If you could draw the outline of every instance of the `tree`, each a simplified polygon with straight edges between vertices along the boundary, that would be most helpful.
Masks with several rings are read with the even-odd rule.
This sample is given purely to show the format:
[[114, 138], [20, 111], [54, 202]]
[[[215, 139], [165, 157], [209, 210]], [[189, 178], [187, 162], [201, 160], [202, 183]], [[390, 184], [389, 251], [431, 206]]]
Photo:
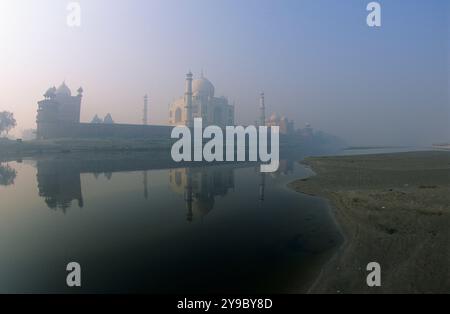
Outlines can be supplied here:
[[17, 124], [15, 119], [13, 113], [5, 111], [1, 112], [0, 113], [0, 136], [2, 133], [6, 133], [7, 136], [9, 132], [9, 131], [14, 128]]

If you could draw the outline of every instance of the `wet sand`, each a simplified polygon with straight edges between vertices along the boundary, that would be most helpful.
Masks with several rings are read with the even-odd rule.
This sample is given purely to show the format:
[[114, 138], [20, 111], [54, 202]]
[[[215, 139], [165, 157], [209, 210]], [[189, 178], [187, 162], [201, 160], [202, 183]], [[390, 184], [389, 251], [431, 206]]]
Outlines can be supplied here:
[[[310, 289], [310, 293], [450, 293], [450, 152], [442, 151], [431, 151], [388, 154], [308, 158], [304, 162], [312, 168], [317, 175], [310, 178], [291, 182], [290, 187], [300, 192], [325, 198], [329, 201], [337, 223], [345, 237], [345, 242], [324, 268]], [[378, 262], [381, 266], [382, 287], [368, 287], [366, 283], [366, 267], [369, 262]]]

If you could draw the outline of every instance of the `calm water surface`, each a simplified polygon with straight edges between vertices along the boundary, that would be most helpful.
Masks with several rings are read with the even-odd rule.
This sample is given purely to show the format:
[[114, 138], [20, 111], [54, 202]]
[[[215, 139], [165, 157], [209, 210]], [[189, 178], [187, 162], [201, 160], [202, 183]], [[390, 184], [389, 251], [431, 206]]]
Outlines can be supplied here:
[[[200, 165], [186, 169], [169, 163], [151, 163], [151, 156], [115, 155], [106, 157], [67, 155], [0, 163], [0, 292], [40, 292], [125, 292], [155, 293], [180, 292], [190, 293], [271, 292], [305, 292], [326, 261], [343, 240], [323, 200], [293, 192], [285, 185], [295, 179], [311, 175], [311, 171], [296, 162], [297, 158], [282, 160], [278, 173], [261, 175], [258, 165]], [[76, 289], [66, 287], [66, 264], [72, 261], [80, 262], [82, 269], [82, 288]]]

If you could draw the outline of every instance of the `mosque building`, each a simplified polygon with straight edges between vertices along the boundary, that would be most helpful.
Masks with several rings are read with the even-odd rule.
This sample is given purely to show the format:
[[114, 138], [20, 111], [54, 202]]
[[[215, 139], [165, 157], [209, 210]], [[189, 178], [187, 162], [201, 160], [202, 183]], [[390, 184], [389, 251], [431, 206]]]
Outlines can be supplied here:
[[292, 134], [294, 131], [294, 122], [289, 120], [284, 116], [280, 117], [278, 114], [274, 113], [270, 116], [270, 118], [266, 120], [266, 126], [270, 127], [273, 126], [279, 126], [280, 135], [281, 134]]
[[288, 120], [285, 116], [280, 117], [278, 114], [274, 113], [266, 120], [266, 112], [265, 97], [264, 93], [260, 93], [260, 115], [258, 123], [261, 126], [265, 126], [270, 127], [275, 126], [279, 126], [279, 133], [285, 135], [289, 135], [294, 133], [294, 123], [292, 120]]
[[67, 85], [63, 82], [58, 88], [54, 87], [49, 88], [44, 95], [44, 100], [38, 102], [37, 121], [37, 137], [42, 139], [44, 130], [43, 130], [46, 126], [57, 122], [64, 123], [80, 123], [80, 118], [81, 104], [83, 89], [80, 87], [77, 91], [77, 95], [73, 96]]

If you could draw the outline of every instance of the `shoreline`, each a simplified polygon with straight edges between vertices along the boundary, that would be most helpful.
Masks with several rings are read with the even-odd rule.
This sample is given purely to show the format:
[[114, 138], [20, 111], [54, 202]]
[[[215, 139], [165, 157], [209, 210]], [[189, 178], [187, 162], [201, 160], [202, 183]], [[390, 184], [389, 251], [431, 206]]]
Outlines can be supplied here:
[[[309, 290], [310, 293], [446, 293], [450, 292], [450, 284], [449, 273], [450, 257], [447, 252], [449, 247], [450, 181], [450, 152], [440, 151], [416, 152], [350, 156], [316, 157], [308, 158], [302, 163], [308, 165], [316, 174], [307, 178], [293, 181], [287, 185], [295, 191], [324, 199], [336, 223], [344, 238], [343, 242], [323, 268]], [[366, 283], [366, 265], [373, 261], [379, 262], [382, 269], [382, 287], [369, 288]]]
[[23, 141], [13, 141], [0, 138], [0, 159], [17, 158], [25, 158], [39, 156], [54, 155], [59, 154], [64, 155], [74, 153], [111, 153], [148, 152], [170, 152], [172, 142], [168, 140], [150, 140], [140, 139], [134, 140], [112, 139], [64, 139]]

